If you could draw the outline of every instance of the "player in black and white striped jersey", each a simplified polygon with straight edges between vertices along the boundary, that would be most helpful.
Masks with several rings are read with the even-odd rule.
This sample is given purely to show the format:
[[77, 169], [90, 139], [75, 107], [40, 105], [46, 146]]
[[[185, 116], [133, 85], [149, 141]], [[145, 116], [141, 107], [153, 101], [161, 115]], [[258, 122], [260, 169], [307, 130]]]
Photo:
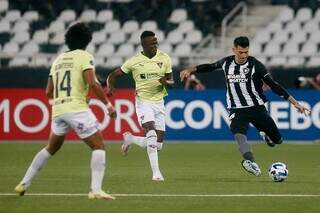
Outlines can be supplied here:
[[257, 176], [261, 175], [261, 170], [255, 160], [246, 136], [248, 128], [250, 123], [254, 125], [268, 145], [272, 147], [282, 143], [282, 137], [275, 123], [267, 111], [264, 105], [267, 99], [263, 92], [262, 86], [264, 82], [270, 87], [273, 92], [287, 100], [300, 112], [308, 115], [311, 111], [298, 102], [280, 85], [274, 81], [263, 64], [255, 58], [249, 55], [249, 38], [242, 36], [234, 39], [233, 51], [234, 55], [228, 56], [212, 64], [203, 64], [180, 71], [180, 77], [182, 81], [194, 73], [210, 72], [221, 69], [224, 71], [226, 82], [227, 91], [226, 95], [228, 108], [230, 113], [229, 117], [231, 121], [230, 129], [239, 145], [239, 149], [244, 159], [241, 164], [245, 170]]

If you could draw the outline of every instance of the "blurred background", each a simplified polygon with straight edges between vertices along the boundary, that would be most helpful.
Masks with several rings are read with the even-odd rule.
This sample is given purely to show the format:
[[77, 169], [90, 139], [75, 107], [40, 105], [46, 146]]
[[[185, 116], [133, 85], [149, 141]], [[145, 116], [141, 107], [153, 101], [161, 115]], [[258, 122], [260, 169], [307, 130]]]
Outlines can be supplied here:
[[[4, 96], [4, 89], [27, 88], [33, 89], [45, 87], [51, 63], [58, 54], [68, 49], [64, 44], [64, 34], [69, 25], [77, 21], [87, 22], [93, 33], [93, 40], [86, 50], [94, 55], [96, 68], [102, 79], [106, 78], [109, 72], [122, 65], [124, 61], [141, 50], [139, 43], [139, 37], [142, 31], [147, 30], [154, 31], [159, 41], [159, 48], [171, 56], [174, 69], [175, 89], [180, 89], [204, 91], [209, 90], [223, 90], [225, 86], [224, 76], [223, 72], [210, 73], [192, 77], [186, 86], [178, 80], [178, 76], [181, 69], [188, 66], [203, 63], [211, 63], [231, 53], [234, 37], [244, 35], [250, 38], [250, 53], [267, 66], [275, 79], [285, 87], [296, 92], [303, 90], [300, 97], [305, 97], [310, 90], [319, 90], [320, 86], [320, 0], [249, 0], [245, 1], [231, 0], [56, 0], [0, 0], [0, 88]], [[311, 123], [314, 133], [319, 135], [320, 122], [319, 117], [319, 110], [317, 110]], [[127, 75], [119, 81], [117, 86], [121, 88], [133, 88], [134, 84]], [[318, 100], [320, 94], [314, 91], [311, 96]], [[312, 99], [311, 106], [316, 106], [318, 102]], [[223, 92], [217, 96], [224, 99]], [[288, 128], [293, 127], [290, 123]]]

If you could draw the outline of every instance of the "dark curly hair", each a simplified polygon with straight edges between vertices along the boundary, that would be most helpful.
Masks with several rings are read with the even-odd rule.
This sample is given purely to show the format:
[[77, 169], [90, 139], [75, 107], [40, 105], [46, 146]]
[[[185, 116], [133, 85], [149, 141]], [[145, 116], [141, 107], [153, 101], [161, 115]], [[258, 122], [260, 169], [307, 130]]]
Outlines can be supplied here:
[[70, 50], [81, 49], [85, 49], [92, 39], [92, 34], [88, 26], [85, 24], [81, 22], [75, 24], [70, 27], [69, 28], [65, 35], [65, 42], [68, 47]]
[[244, 48], [249, 47], [249, 41], [248, 37], [244, 36], [241, 36], [234, 39], [234, 47], [238, 47], [239, 46]]

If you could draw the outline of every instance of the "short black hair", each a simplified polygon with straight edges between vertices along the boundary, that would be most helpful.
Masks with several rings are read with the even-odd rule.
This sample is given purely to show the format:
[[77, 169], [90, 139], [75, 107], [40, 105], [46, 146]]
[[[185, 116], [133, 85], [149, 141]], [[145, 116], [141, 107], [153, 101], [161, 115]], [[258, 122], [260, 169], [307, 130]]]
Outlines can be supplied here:
[[141, 40], [147, 37], [154, 36], [155, 36], [155, 33], [151, 31], [143, 31], [141, 35], [140, 36], [140, 40]]
[[88, 26], [85, 24], [81, 22], [80, 22], [70, 26], [65, 35], [65, 42], [68, 47], [70, 50], [81, 49], [85, 49], [92, 39], [92, 34]]
[[241, 37], [236, 37], [234, 40], [234, 47], [238, 47], [239, 46], [244, 48], [249, 47], [249, 41], [248, 37], [244, 36], [239, 36]]

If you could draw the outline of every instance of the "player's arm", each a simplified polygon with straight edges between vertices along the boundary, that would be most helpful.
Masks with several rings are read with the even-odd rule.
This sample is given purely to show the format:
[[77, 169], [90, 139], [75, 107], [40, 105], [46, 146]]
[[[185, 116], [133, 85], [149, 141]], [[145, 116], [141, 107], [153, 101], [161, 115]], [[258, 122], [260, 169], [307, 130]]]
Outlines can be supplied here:
[[173, 86], [174, 82], [173, 78], [172, 73], [166, 73], [164, 77], [163, 75], [163, 77], [159, 79], [160, 83], [165, 86]]
[[223, 60], [223, 59], [211, 64], [203, 64], [185, 69], [180, 72], [180, 80], [182, 81], [186, 80], [189, 76], [196, 73], [200, 73], [211, 72], [217, 69], [222, 68]]
[[125, 74], [121, 69], [122, 68], [117, 68], [117, 69], [109, 74], [106, 81], [107, 89], [107, 96], [109, 97], [113, 95], [115, 87], [114, 86], [116, 82], [119, 77]]
[[110, 117], [115, 118], [117, 115], [115, 110], [113, 106], [106, 96], [105, 98], [105, 96], [103, 90], [100, 84], [97, 80], [95, 73], [93, 69], [88, 69], [84, 70], [84, 75], [85, 79], [89, 86], [89, 88], [101, 102], [103, 102], [107, 107], [108, 112]]
[[263, 76], [262, 78], [264, 82], [268, 85], [273, 92], [287, 100], [300, 112], [306, 115], [310, 113], [310, 110], [299, 103], [294, 97], [290, 95], [286, 89], [282, 87], [279, 83], [272, 79], [271, 75], [270, 74], [266, 69], [265, 67], [261, 62], [257, 61], [257, 71]]
[[49, 99], [52, 99], [53, 98], [53, 94], [54, 88], [53, 81], [51, 76], [49, 76], [48, 79], [46, 89], [46, 94]]

